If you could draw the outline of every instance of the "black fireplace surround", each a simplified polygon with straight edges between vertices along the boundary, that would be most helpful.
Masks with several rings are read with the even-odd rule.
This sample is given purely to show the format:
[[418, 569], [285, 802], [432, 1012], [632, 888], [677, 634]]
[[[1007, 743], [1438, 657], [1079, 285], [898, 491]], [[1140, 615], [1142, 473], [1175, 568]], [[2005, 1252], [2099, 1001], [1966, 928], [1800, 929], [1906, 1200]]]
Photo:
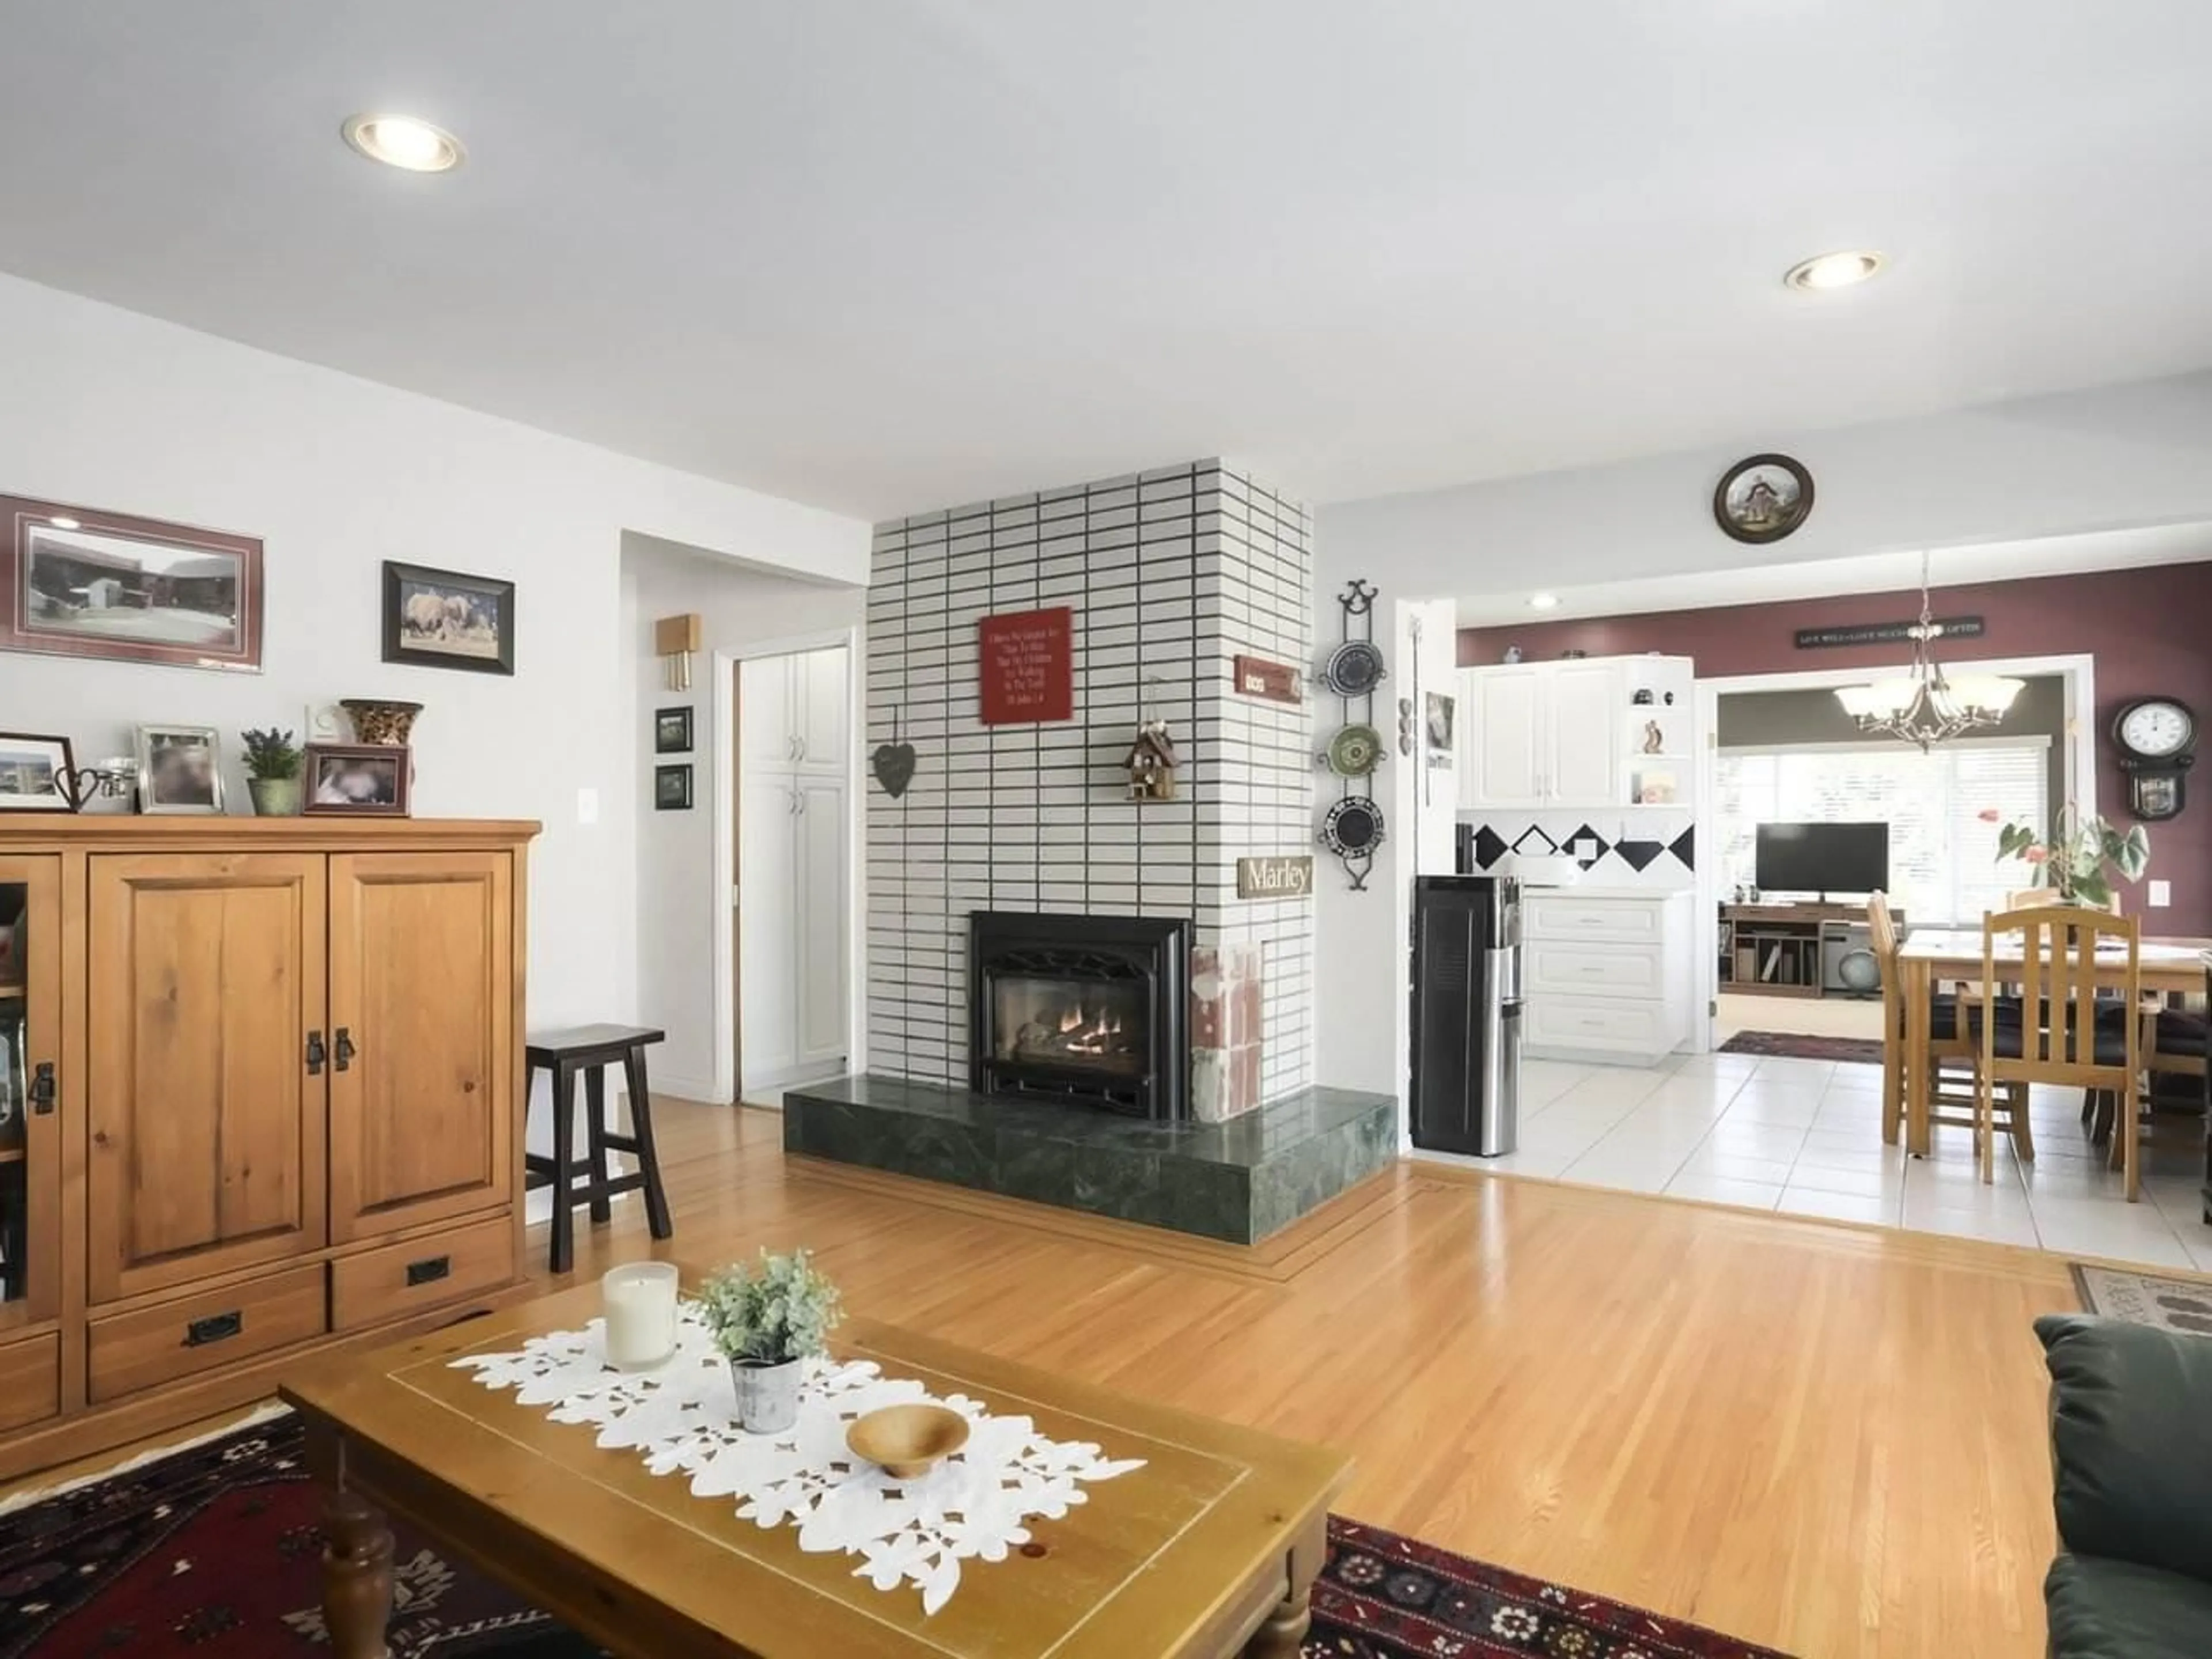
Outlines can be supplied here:
[[1188, 1114], [1190, 922], [1182, 919], [974, 912], [969, 927], [970, 1077], [975, 1092], [1103, 1109], [1152, 1121], [1180, 1121]]

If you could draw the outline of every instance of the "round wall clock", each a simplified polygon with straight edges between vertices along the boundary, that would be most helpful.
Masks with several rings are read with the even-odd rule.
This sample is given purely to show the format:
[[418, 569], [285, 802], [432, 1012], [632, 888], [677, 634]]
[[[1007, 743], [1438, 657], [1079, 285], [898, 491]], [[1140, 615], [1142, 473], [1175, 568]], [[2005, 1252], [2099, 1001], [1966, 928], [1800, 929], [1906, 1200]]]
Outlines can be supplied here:
[[1793, 458], [1776, 453], [1752, 456], [1730, 467], [1714, 490], [1713, 512], [1719, 526], [1730, 537], [1744, 543], [1762, 544], [1779, 540], [1795, 532], [1808, 518], [1814, 499], [1814, 482], [1806, 468]]
[[2194, 763], [2197, 728], [2193, 712], [2178, 699], [2156, 696], [2135, 700], [2122, 707], [2114, 719], [2112, 732], [2120, 766], [2129, 777], [2130, 811], [2136, 818], [2156, 822], [2178, 817], [2185, 805], [2185, 774]]

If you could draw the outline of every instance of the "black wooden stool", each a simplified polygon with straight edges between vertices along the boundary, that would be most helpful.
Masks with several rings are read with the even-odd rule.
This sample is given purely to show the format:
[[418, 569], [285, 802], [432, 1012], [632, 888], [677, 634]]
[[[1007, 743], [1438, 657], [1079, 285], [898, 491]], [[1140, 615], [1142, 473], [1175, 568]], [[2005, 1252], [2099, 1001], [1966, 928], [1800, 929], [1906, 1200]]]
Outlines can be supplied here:
[[[593, 1024], [531, 1036], [526, 1051], [530, 1083], [541, 1067], [551, 1074], [555, 1152], [550, 1156], [526, 1153], [526, 1189], [550, 1185], [554, 1194], [550, 1270], [556, 1273], [569, 1272], [573, 1263], [574, 1206], [588, 1202], [593, 1224], [609, 1221], [613, 1195], [643, 1188], [650, 1233], [656, 1241], [668, 1239], [672, 1231], [654, 1146], [644, 1050], [647, 1045], [665, 1040], [662, 1030]], [[634, 1133], [611, 1133], [606, 1127], [604, 1067], [619, 1062], [624, 1068]], [[574, 1082], [579, 1071], [584, 1073], [588, 1115], [586, 1158], [574, 1158]], [[609, 1175], [609, 1149], [631, 1153], [638, 1159], [638, 1170], [616, 1178]]]

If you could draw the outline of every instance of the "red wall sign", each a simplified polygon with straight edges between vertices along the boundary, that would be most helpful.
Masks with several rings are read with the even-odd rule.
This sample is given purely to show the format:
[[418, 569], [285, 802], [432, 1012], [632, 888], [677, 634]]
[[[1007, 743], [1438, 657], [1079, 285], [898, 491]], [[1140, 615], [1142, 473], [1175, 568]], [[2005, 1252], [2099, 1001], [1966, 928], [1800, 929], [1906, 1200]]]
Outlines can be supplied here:
[[1064, 607], [987, 617], [980, 620], [981, 720], [986, 725], [1069, 720], [1073, 715], [1072, 642], [1073, 611]]

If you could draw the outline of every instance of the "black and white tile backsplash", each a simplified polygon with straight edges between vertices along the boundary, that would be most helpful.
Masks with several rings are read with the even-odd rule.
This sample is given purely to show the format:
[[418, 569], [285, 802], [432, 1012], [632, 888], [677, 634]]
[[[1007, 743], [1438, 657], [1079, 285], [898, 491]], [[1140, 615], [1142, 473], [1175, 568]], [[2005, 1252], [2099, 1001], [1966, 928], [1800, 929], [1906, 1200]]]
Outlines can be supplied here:
[[[1265, 999], [1264, 1099], [1311, 1082], [1313, 900], [1239, 901], [1234, 888], [1237, 857], [1312, 851], [1311, 711], [1231, 695], [1231, 659], [1243, 653], [1308, 665], [1311, 657], [1311, 522], [1305, 508], [1212, 460], [890, 521], [876, 527], [868, 610], [867, 746], [902, 739], [918, 751], [915, 780], [896, 800], [872, 785], [867, 811], [869, 1071], [958, 1084], [966, 1080], [966, 923], [976, 908], [1194, 917], [1199, 947], [1261, 946]], [[985, 727], [978, 716], [977, 621], [988, 614], [1060, 605], [1073, 609], [1075, 718], [1068, 722]], [[1142, 715], [1167, 720], [1180, 755], [1175, 800], [1127, 800], [1123, 759]]]
[[1695, 877], [1694, 812], [1689, 808], [1638, 807], [1632, 814], [1576, 811], [1510, 815], [1502, 812], [1462, 821], [1462, 841], [1469, 847], [1474, 874], [1489, 871], [1508, 851], [1527, 856], [1573, 857], [1591, 884], [1669, 890], [1693, 886]]

